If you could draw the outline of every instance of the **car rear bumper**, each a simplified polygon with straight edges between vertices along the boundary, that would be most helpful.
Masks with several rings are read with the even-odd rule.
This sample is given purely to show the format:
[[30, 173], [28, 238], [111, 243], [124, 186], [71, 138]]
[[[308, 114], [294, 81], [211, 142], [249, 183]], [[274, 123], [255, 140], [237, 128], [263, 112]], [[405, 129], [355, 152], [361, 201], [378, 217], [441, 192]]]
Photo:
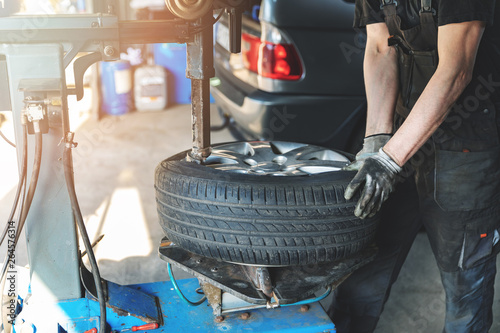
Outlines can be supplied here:
[[244, 91], [235, 85], [231, 84], [229, 80], [221, 80], [220, 85], [211, 88], [211, 92], [218, 107], [233, 119], [237, 127], [246, 139], [296, 141], [327, 146], [340, 149], [344, 148], [349, 137], [360, 117], [360, 106], [364, 105], [365, 98], [361, 96], [326, 96], [304, 95], [291, 95], [268, 93], [260, 90]]

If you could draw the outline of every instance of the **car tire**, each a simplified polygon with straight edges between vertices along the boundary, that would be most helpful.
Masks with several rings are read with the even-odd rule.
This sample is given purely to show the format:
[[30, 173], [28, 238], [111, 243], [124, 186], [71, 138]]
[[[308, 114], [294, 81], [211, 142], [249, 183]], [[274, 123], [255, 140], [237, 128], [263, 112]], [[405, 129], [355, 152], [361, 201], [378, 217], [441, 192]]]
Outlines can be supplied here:
[[[160, 224], [171, 241], [182, 248], [194, 253], [224, 261], [263, 266], [303, 265], [334, 261], [359, 252], [373, 242], [379, 216], [362, 220], [353, 215], [356, 198], [349, 201], [344, 200], [344, 190], [355, 173], [340, 170], [303, 175], [259, 174], [243, 171], [234, 172], [186, 161], [186, 151], [169, 158], [160, 163], [155, 172], [155, 187]], [[226, 150], [220, 147], [219, 160]], [[217, 160], [216, 154], [212, 153], [212, 162]], [[310, 164], [317, 164], [313, 156]]]

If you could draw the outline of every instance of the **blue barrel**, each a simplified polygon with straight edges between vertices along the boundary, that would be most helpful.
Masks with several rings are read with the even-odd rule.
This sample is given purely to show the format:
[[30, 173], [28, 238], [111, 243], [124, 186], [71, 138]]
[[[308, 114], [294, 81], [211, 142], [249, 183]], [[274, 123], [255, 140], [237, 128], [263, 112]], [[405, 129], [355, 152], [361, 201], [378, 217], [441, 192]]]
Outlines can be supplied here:
[[[171, 75], [172, 82], [169, 85], [169, 100], [170, 100], [178, 104], [191, 104], [191, 80], [186, 77], [187, 57], [185, 44], [163, 43], [165, 44], [154, 44], [154, 54], [155, 64], [163, 66]], [[215, 102], [211, 94], [210, 97], [210, 102], [213, 103]]]
[[122, 115], [128, 112], [132, 109], [132, 84], [131, 67], [129, 61], [113, 61], [109, 62], [100, 62], [101, 80], [101, 107], [107, 114], [114, 115]]
[[169, 85], [169, 93], [171, 100], [178, 104], [187, 104], [191, 103], [191, 80], [186, 78], [186, 61], [187, 57], [186, 52], [186, 44], [171, 44], [165, 43], [163, 44], [155, 44], [154, 49], [154, 53], [155, 63], [166, 68], [171, 75], [173, 85]]

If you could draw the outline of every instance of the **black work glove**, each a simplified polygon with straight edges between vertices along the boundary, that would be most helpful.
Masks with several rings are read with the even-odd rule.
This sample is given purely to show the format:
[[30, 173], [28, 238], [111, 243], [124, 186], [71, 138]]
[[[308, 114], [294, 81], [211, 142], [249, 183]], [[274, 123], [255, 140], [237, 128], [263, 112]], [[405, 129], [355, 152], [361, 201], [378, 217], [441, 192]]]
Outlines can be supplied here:
[[392, 134], [375, 134], [364, 138], [363, 148], [356, 154], [355, 160], [350, 164], [344, 168], [344, 170], [353, 171], [358, 171], [361, 167], [366, 159], [371, 156], [377, 154], [380, 149], [392, 138]]
[[345, 200], [350, 200], [357, 192], [363, 188], [360, 198], [356, 206], [354, 214], [358, 217], [363, 219], [367, 217], [373, 217], [380, 209], [382, 205], [387, 199], [389, 195], [394, 189], [397, 179], [397, 175], [401, 172], [402, 168], [387, 155], [381, 147], [378, 153], [367, 158], [356, 175], [348, 186], [344, 194]]

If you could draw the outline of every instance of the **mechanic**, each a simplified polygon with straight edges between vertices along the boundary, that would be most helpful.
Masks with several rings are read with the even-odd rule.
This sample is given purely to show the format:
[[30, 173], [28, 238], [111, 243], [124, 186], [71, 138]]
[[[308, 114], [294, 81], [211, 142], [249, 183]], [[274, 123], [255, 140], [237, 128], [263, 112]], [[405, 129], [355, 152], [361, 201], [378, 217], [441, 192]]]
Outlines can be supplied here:
[[[364, 63], [364, 72], [368, 108], [366, 134], [363, 148], [349, 168], [358, 172], [344, 193], [347, 200], [360, 193], [354, 214], [362, 218], [373, 216], [395, 189], [399, 193], [391, 195], [381, 212], [381, 223], [377, 236], [379, 252], [375, 261], [357, 271], [336, 290], [335, 298], [329, 313], [340, 332], [373, 332], [393, 284], [422, 222], [425, 227], [440, 271], [446, 297], [446, 313], [444, 333], [487, 332], [492, 324], [492, 308], [497, 255], [499, 251], [500, 205], [500, 0], [356, 0], [354, 27], [366, 27], [367, 39]], [[412, 332], [425, 328], [407, 326], [403, 331]], [[418, 318], [411, 318], [410, 323], [418, 325]]]

